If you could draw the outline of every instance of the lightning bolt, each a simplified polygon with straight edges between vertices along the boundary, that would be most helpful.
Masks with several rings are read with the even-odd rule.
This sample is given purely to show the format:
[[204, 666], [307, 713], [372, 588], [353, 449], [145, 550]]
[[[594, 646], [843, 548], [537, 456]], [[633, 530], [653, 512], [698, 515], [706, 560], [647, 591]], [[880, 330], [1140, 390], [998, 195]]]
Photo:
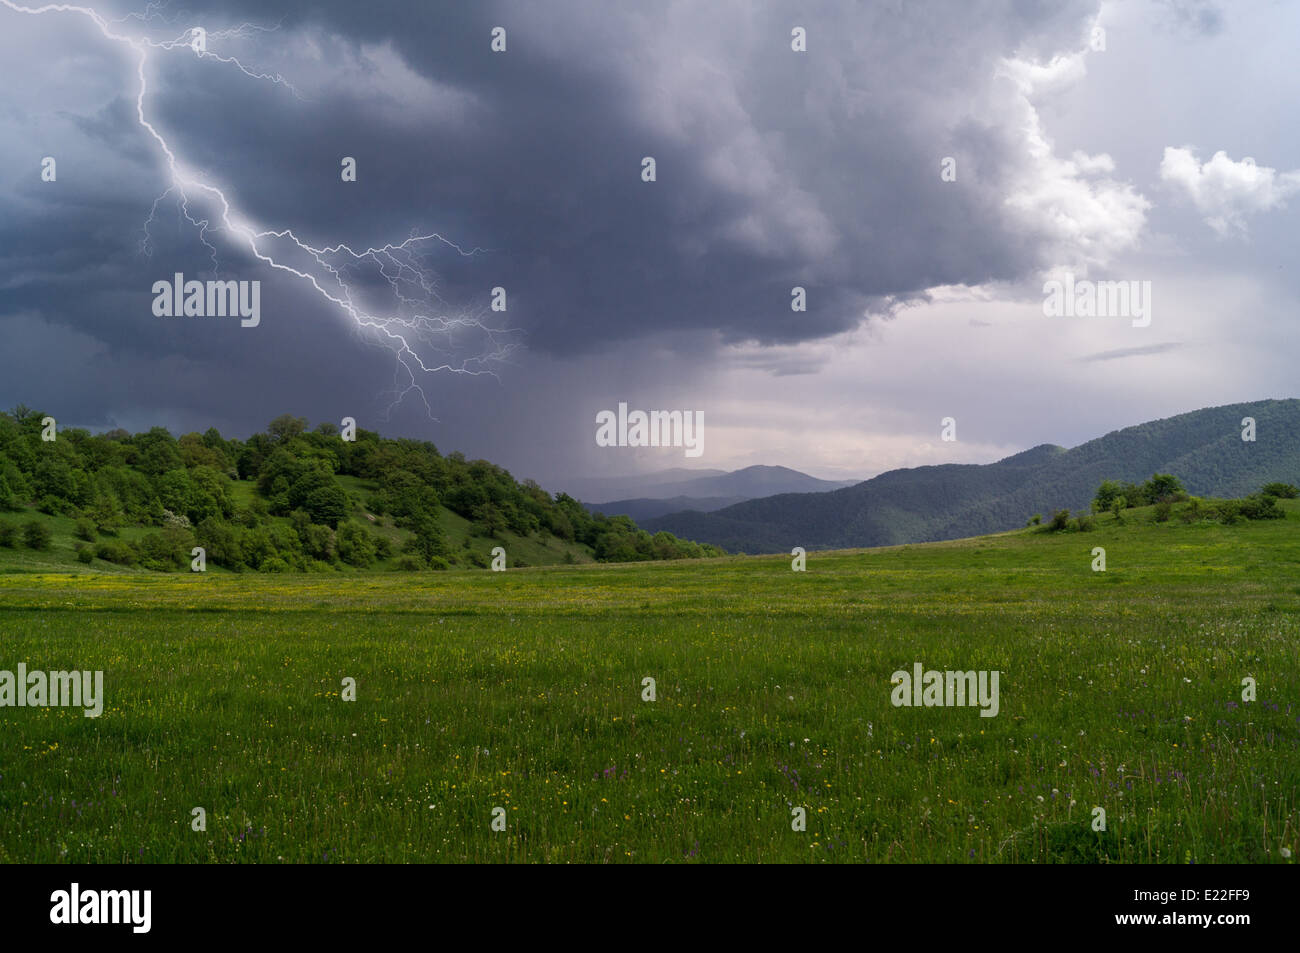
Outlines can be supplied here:
[[[519, 348], [518, 329], [492, 328], [484, 321], [487, 309], [453, 311], [437, 292], [437, 280], [429, 263], [429, 248], [447, 247], [466, 258], [484, 250], [477, 247], [467, 250], [436, 233], [414, 234], [400, 242], [357, 250], [344, 243], [316, 246], [299, 238], [291, 228], [265, 228], [252, 224], [222, 189], [186, 166], [146, 114], [150, 53], [187, 51], [238, 70], [253, 80], [279, 85], [301, 100], [300, 94], [282, 75], [252, 68], [236, 58], [197, 48], [190, 29], [167, 41], [118, 31], [122, 24], [133, 19], [145, 23], [162, 19], [160, 3], [150, 2], [143, 11], [110, 21], [93, 8], [59, 2], [30, 7], [10, 0], [0, 0], [0, 5], [23, 15], [76, 14], [90, 19], [106, 39], [129, 48], [135, 57], [138, 86], [135, 99], [137, 121], [156, 145], [168, 168], [170, 184], [153, 204], [143, 230], [142, 253], [152, 255], [149, 230], [163, 202], [170, 197], [208, 251], [214, 277], [219, 266], [218, 249], [208, 232], [223, 232], [265, 265], [293, 276], [353, 322], [358, 333], [394, 353], [395, 363], [390, 411], [415, 391], [432, 419], [433, 411], [421, 385], [424, 375], [443, 373], [497, 376], [493, 366], [506, 361]], [[369, 305], [360, 287], [368, 279], [389, 289], [392, 298], [383, 310]], [[207, 33], [208, 39], [237, 39], [277, 29], [246, 24]], [[468, 336], [481, 340], [475, 356], [456, 359], [458, 343]], [[192, 208], [207, 203], [217, 223]]]

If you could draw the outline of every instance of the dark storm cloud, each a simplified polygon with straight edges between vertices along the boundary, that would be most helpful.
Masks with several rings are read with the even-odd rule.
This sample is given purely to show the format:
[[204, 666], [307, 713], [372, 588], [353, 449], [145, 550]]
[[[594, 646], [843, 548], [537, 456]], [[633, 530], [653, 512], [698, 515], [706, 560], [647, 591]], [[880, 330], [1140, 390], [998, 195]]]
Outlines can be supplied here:
[[[291, 226], [309, 241], [370, 246], [431, 229], [484, 252], [467, 258], [443, 249], [434, 258], [447, 302], [480, 309], [495, 284], [510, 292], [509, 325], [526, 329], [528, 348], [543, 354], [606, 353], [648, 337], [685, 334], [694, 348], [678, 359], [705, 365], [710, 346], [737, 341], [790, 344], [834, 334], [937, 285], [1020, 279], [1040, 262], [1034, 242], [1008, 224], [1000, 208], [1019, 145], [1018, 132], [984, 111], [998, 58], [1077, 47], [1095, 4], [754, 4], [394, 3], [200, 4], [153, 35], [172, 36], [193, 20], [213, 30], [245, 20], [281, 24], [279, 31], [210, 45], [294, 82], [302, 96], [182, 51], [152, 54], [147, 110], [189, 166], [223, 185], [260, 227]], [[264, 323], [258, 329], [153, 318], [149, 286], [179, 270], [192, 277], [209, 267], [208, 252], [167, 200], [149, 227], [152, 257], [141, 255], [142, 226], [167, 178], [156, 147], [134, 121], [134, 66], [67, 14], [23, 21], [32, 58], [49, 56], [64, 41], [95, 65], [75, 106], [61, 89], [35, 93], [27, 113], [62, 119], [58, 189], [27, 182], [0, 196], [0, 310], [20, 332], [103, 351], [89, 364], [39, 359], [5, 369], [7, 395], [52, 395], [87, 422], [161, 407], [177, 418], [220, 418], [258, 427], [273, 413], [367, 401], [379, 407], [393, 379], [393, 359], [365, 342], [340, 314], [290, 277], [270, 271], [217, 235], [222, 277], [262, 279]], [[485, 383], [435, 385], [448, 420], [470, 412]], [[338, 162], [346, 154], [359, 159], [360, 182], [341, 185]], [[958, 156], [959, 183], [939, 183], [939, 159]], [[488, 31], [507, 27], [509, 52], [491, 54]], [[807, 28], [809, 53], [790, 51], [791, 26]], [[793, 285], [808, 288], [808, 313], [790, 312]], [[658, 182], [639, 180], [644, 155], [657, 158]]]
[[[405, 235], [410, 228], [441, 227], [456, 241], [495, 249], [482, 264], [445, 273], [448, 289], [468, 299], [499, 283], [511, 289], [534, 349], [570, 351], [663, 330], [713, 328], [725, 339], [793, 342], [849, 328], [869, 309], [937, 284], [1017, 278], [1035, 261], [995, 214], [996, 194], [973, 186], [995, 179], [1008, 142], [976, 117], [948, 113], [944, 100], [991, 71], [994, 59], [1047, 36], [1057, 45], [1083, 22], [1083, 9], [1031, 4], [807, 6], [794, 14], [779, 5], [593, 7], [573, 4], [410, 4], [324, 5], [304, 14], [289, 6], [218, 7], [220, 20], [282, 20], [282, 30], [253, 40], [250, 60], [278, 70], [277, 48], [314, 27], [349, 44], [388, 43], [421, 75], [473, 97], [466, 121], [409, 125], [376, 108], [375, 90], [317, 92], [302, 82], [306, 102], [184, 54], [164, 55], [152, 107], [194, 166], [209, 171], [267, 224], [291, 223], [321, 237]], [[937, 160], [957, 152], [973, 187], [940, 188]], [[718, 71], [719, 87], [672, 87], [675, 75], [694, 75], [698, 56]], [[363, 170], [356, 188], [339, 188], [337, 160], [355, 154]], [[102, 139], [110, 120], [128, 120], [119, 97], [108, 114], [78, 122]], [[509, 52], [490, 54], [487, 31], [498, 22], [509, 29]], [[794, 319], [789, 307], [790, 287], [809, 287], [809, 312]], [[795, 21], [809, 30], [809, 53], [791, 53], [788, 30]], [[656, 157], [660, 181], [649, 185], [638, 178], [643, 154]], [[662, 96], [662, 124], [647, 118], [646, 102]]]
[[91, 115], [81, 115], [63, 110], [56, 112], [59, 117], [66, 120], [79, 130], [90, 140], [99, 142], [123, 158], [136, 162], [148, 164], [157, 156], [156, 147], [153, 141], [142, 136], [136, 120], [136, 101], [125, 96], [117, 96], [102, 109]]

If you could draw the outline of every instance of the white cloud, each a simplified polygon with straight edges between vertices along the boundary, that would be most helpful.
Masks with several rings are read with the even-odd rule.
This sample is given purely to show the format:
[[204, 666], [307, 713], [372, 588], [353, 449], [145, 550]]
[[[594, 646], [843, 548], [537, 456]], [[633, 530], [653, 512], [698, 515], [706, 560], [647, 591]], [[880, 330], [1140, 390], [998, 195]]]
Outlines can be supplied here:
[[1300, 170], [1279, 174], [1274, 168], [1259, 166], [1249, 156], [1235, 162], [1221, 149], [1206, 163], [1199, 163], [1192, 147], [1166, 147], [1160, 168], [1161, 178], [1186, 194], [1211, 227], [1222, 236], [1246, 233], [1246, 216], [1283, 206], [1286, 199], [1300, 190]]
[[1105, 265], [1120, 253], [1136, 246], [1143, 230], [1151, 203], [1130, 185], [1110, 177], [1116, 166], [1108, 154], [1089, 155], [1077, 150], [1067, 159], [1056, 156], [1054, 145], [1044, 127], [1036, 103], [1081, 81], [1086, 75], [1086, 50], [1057, 56], [1045, 65], [1014, 58], [1003, 59], [998, 72], [1016, 86], [1010, 125], [1021, 132], [1024, 160], [1008, 180], [1012, 185], [1003, 207], [1022, 232], [1038, 240], [1043, 270], [1066, 268], [1084, 274], [1090, 265]]

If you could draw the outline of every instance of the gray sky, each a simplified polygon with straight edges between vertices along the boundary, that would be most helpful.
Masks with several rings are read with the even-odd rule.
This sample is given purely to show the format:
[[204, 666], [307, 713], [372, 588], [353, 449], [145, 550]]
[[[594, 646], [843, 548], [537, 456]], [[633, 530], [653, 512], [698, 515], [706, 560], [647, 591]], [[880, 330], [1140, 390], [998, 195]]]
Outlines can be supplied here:
[[[1119, 427], [1215, 404], [1296, 395], [1296, 222], [1300, 80], [1291, 64], [1300, 8], [1286, 3], [847, 3], [671, 2], [201, 3], [141, 18], [142, 5], [92, 4], [114, 39], [78, 12], [24, 13], [0, 3], [0, 405], [31, 404], [71, 425], [251, 433], [282, 412], [359, 424], [487, 458], [558, 489], [565, 475], [777, 463], [836, 480], [926, 463], [990, 461], [1044, 441], [1072, 445]], [[703, 411], [706, 451], [596, 447], [595, 414], [618, 406]], [[153, 316], [154, 281], [213, 277], [261, 281], [261, 323]], [[1043, 281], [1065, 272], [1091, 280], [1150, 281], [1152, 322], [1143, 328], [1124, 318], [1045, 317]], [[385, 258], [308, 255], [284, 239], [249, 234], [287, 229], [313, 249], [344, 244], [358, 252], [437, 233]], [[138, 50], [145, 54], [144, 116], [176, 158], [176, 171], [136, 114]], [[195, 25], [207, 29], [207, 56], [174, 42]], [[941, 417], [957, 418], [957, 442], [939, 441]], [[341, 157], [357, 158], [358, 181], [341, 182]], [[807, 312], [790, 310], [793, 286], [807, 289]], [[506, 288], [508, 311], [488, 310], [495, 286]], [[656, 158], [657, 181], [642, 182], [642, 157]], [[57, 180], [41, 181], [43, 157], [56, 158]], [[791, 50], [792, 28], [805, 28], [807, 52]], [[506, 52], [489, 48], [495, 26], [506, 29]], [[941, 180], [943, 157], [956, 159], [956, 181]]]

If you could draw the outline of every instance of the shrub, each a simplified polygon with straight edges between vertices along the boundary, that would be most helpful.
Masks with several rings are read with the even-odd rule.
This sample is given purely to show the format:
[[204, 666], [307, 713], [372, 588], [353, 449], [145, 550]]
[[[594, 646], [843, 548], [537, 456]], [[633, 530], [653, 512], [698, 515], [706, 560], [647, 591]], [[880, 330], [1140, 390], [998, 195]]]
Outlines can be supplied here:
[[1095, 527], [1095, 520], [1093, 516], [1085, 514], [1080, 514], [1073, 522], [1072, 528], [1077, 531], [1084, 532], [1092, 531]]
[[16, 545], [17, 537], [17, 529], [16, 525], [7, 521], [0, 521], [0, 547], [7, 547], [11, 548]]
[[112, 540], [100, 542], [95, 548], [95, 555], [100, 559], [120, 565], [134, 565], [138, 559], [134, 549], [121, 541]]
[[80, 517], [76, 521], [74, 533], [77, 537], [88, 542], [93, 542], [97, 536], [97, 528], [94, 522], [88, 518], [84, 517]]
[[1043, 515], [1036, 513], [1027, 521], [1026, 526], [1036, 526], [1041, 524]]
[[207, 560], [225, 568], [238, 569], [244, 566], [243, 554], [239, 537], [235, 529], [213, 517], [209, 517], [200, 523], [196, 529], [196, 543], [205, 549]]
[[1094, 506], [1097, 511], [1111, 510], [1116, 499], [1123, 499], [1121, 492], [1121, 485], [1115, 481], [1107, 480], [1100, 485], [1093, 501]]
[[1170, 474], [1154, 474], [1151, 478], [1143, 484], [1142, 491], [1145, 498], [1149, 503], [1171, 502], [1180, 497], [1185, 498], [1185, 490], [1178, 478]]
[[1242, 521], [1241, 504], [1240, 500], [1222, 500], [1217, 503], [1212, 512], [1220, 521], [1227, 525], [1232, 525]]
[[1165, 522], [1169, 520], [1172, 509], [1172, 504], [1167, 498], [1157, 503], [1155, 507], [1155, 520], [1158, 522]]
[[48, 548], [52, 537], [52, 531], [46, 523], [34, 519], [27, 522], [23, 528], [23, 536], [24, 544], [31, 549], [42, 550]]
[[411, 528], [414, 535], [404, 543], [403, 549], [405, 553], [417, 555], [420, 559], [422, 569], [435, 557], [445, 556], [447, 552], [445, 538], [438, 523], [431, 517], [423, 516], [412, 522]]
[[38, 499], [36, 506], [39, 511], [48, 515], [58, 515], [69, 509], [71, 505], [68, 501], [60, 497], [47, 494]]
[[315, 488], [306, 497], [302, 505], [311, 515], [314, 522], [334, 527], [348, 516], [351, 506], [351, 501], [347, 494], [341, 487], [332, 484]]
[[1052, 517], [1051, 523], [1049, 524], [1052, 531], [1061, 531], [1065, 530], [1069, 527], [1070, 519], [1070, 513], [1068, 509], [1063, 509], [1055, 512]]
[[187, 529], [193, 528], [191, 521], [186, 514], [177, 514], [168, 509], [164, 508], [162, 511], [161, 525], [167, 527], [175, 527]]
[[1247, 519], [1256, 520], [1285, 518], [1285, 512], [1278, 506], [1275, 496], [1261, 493], [1252, 495], [1240, 501], [1242, 515]]
[[342, 523], [339, 528], [336, 537], [337, 552], [340, 559], [347, 564], [360, 568], [366, 567], [372, 564], [376, 557], [376, 547], [372, 536], [364, 527], [351, 523]]
[[426, 565], [425, 561], [414, 553], [407, 553], [399, 557], [397, 564], [397, 568], [402, 571], [421, 571], [425, 569]]
[[99, 532], [110, 532], [123, 523], [124, 517], [120, 504], [115, 497], [101, 494], [97, 496], [85, 514]]
[[492, 538], [499, 539], [508, 528], [508, 522], [500, 508], [489, 502], [475, 508], [472, 512], [472, 519], [477, 524], [475, 528], [476, 534]]
[[1300, 489], [1293, 485], [1279, 482], [1273, 482], [1266, 485], [1262, 488], [1261, 493], [1279, 498], [1290, 499], [1300, 497]]
[[326, 525], [316, 524], [309, 524], [300, 537], [305, 553], [314, 559], [327, 562], [333, 560], [336, 554], [336, 532]]
[[178, 526], [170, 525], [160, 531], [148, 534], [136, 543], [135, 548], [142, 564], [147, 568], [162, 571], [170, 571], [188, 566], [190, 551], [194, 544], [193, 536], [189, 531]]
[[86, 546], [80, 546], [77, 550], [77, 560], [83, 564], [90, 564], [96, 556], [92, 547]]

